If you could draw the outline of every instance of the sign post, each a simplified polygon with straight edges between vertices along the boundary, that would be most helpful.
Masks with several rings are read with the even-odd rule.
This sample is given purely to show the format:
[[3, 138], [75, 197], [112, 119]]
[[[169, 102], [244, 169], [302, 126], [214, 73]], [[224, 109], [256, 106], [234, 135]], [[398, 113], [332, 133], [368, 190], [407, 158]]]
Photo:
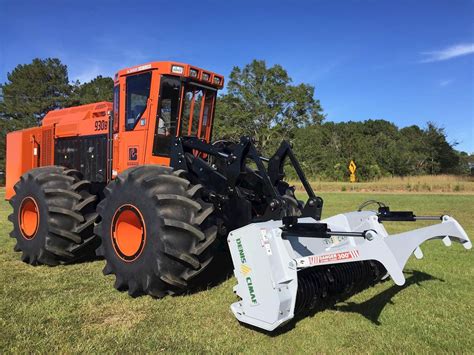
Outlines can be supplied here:
[[357, 167], [353, 160], [351, 160], [349, 164], [348, 168], [351, 174], [350, 175], [350, 182], [352, 183], [356, 182], [356, 177], [355, 172]]

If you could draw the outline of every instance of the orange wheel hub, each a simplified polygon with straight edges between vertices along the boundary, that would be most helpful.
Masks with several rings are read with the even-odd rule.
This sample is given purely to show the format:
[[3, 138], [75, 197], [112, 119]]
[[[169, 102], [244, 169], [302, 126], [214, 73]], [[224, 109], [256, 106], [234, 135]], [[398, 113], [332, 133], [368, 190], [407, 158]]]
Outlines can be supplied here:
[[112, 222], [111, 236], [112, 238], [112, 244], [117, 255], [123, 260], [127, 262], [131, 262], [137, 259], [143, 251], [146, 240], [146, 231], [143, 217], [139, 210], [134, 205], [122, 205], [115, 213]]
[[19, 218], [19, 224], [22, 235], [25, 239], [29, 240], [33, 239], [36, 235], [37, 230], [39, 225], [40, 218], [38, 205], [34, 199], [30, 197], [25, 197], [20, 205]]

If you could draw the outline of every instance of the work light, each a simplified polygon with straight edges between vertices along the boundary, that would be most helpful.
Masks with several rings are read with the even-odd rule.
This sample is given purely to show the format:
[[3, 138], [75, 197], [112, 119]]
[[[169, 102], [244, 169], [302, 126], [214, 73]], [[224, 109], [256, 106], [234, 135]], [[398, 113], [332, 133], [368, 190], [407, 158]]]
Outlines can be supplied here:
[[171, 71], [173, 72], [171, 73], [182, 74], [183, 74], [184, 70], [185, 69], [181, 66], [176, 65], [172, 65]]

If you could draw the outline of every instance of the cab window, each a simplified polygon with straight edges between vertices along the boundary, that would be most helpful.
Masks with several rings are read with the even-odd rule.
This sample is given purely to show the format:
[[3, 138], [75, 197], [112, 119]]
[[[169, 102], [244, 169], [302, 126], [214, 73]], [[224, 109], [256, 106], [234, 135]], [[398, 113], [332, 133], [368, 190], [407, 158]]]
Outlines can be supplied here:
[[169, 155], [170, 146], [172, 138], [177, 135], [180, 96], [181, 82], [178, 78], [172, 77], [167, 77], [163, 76], [161, 80], [160, 99], [157, 113], [153, 152], [154, 155]]
[[113, 112], [113, 132], [116, 133], [119, 131], [119, 121], [120, 95], [120, 85], [118, 85], [114, 87], [114, 93]]
[[127, 77], [126, 82], [126, 101], [125, 116], [126, 114], [125, 123], [126, 131], [130, 131], [133, 130], [142, 116], [146, 109], [148, 99], [150, 91], [151, 77], [151, 72], [147, 72], [145, 73], [139, 74]]
[[212, 124], [212, 119], [216, 94], [216, 90], [194, 83], [190, 83], [173, 76], [161, 76], [160, 96], [156, 119], [155, 133], [154, 137], [153, 154], [163, 156], [169, 156], [173, 137], [180, 136], [192, 136], [206, 139], [210, 133], [210, 129]]
[[207, 136], [207, 132], [210, 127], [211, 122], [210, 122], [212, 114], [215, 94], [211, 92], [207, 92], [205, 97], [203, 115], [201, 132], [200, 133], [200, 138], [201, 138], [205, 139]]
[[203, 96], [203, 91], [200, 89], [194, 91], [194, 104], [192, 122], [192, 126], [191, 135], [193, 136], [197, 136], [198, 134], [199, 123], [200, 119], [202, 102]]
[[180, 135], [185, 136], [189, 135], [188, 134], [189, 128], [189, 115], [190, 115], [193, 96], [193, 92], [188, 90], [186, 90], [183, 97], [183, 106], [182, 121], [181, 126]]
[[181, 135], [185, 136], [188, 135], [193, 136], [197, 136], [200, 118], [201, 109], [203, 96], [203, 89], [190, 85], [186, 88], [184, 96], [183, 113], [183, 121], [181, 129]]

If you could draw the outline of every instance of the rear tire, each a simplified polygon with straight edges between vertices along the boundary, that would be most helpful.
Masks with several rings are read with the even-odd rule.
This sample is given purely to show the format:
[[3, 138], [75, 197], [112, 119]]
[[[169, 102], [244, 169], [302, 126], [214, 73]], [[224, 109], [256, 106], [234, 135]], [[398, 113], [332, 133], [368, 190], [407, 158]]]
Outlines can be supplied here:
[[44, 264], [52, 266], [62, 263], [67, 263], [94, 256], [94, 251], [97, 246], [97, 239], [93, 233], [94, 223], [97, 216], [95, 209], [97, 201], [97, 196], [90, 194], [89, 189], [90, 183], [82, 179], [82, 175], [78, 171], [57, 166], [50, 166], [33, 169], [21, 176], [20, 180], [14, 187], [16, 195], [9, 201], [14, 211], [8, 218], [13, 224], [13, 231], [9, 234], [18, 241], [13, 250], [22, 252], [21, 260], [32, 265]]
[[202, 185], [192, 185], [180, 172], [167, 167], [148, 165], [128, 169], [107, 186], [104, 192], [106, 197], [99, 205], [97, 210], [101, 218], [95, 229], [96, 234], [100, 236], [102, 243], [96, 252], [107, 260], [103, 274], [116, 274], [115, 288], [122, 291], [128, 290], [131, 297], [146, 294], [156, 297], [162, 297], [168, 294], [179, 294], [198, 286], [198, 281], [213, 259], [217, 234], [217, 229], [212, 216], [214, 209], [212, 204], [204, 202], [201, 197]]

